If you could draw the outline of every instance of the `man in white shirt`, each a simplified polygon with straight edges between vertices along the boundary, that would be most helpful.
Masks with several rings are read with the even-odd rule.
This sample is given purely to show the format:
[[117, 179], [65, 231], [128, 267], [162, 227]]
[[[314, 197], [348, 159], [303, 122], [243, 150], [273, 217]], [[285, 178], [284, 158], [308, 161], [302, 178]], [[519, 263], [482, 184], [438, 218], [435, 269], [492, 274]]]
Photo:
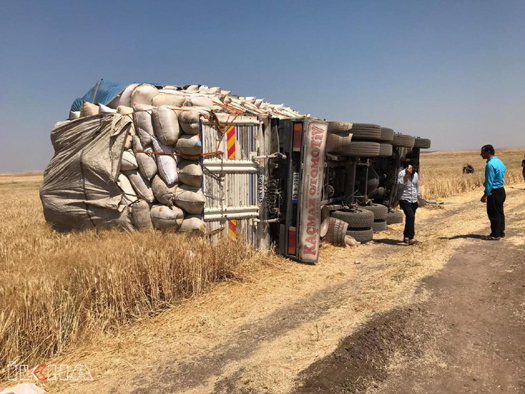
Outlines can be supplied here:
[[411, 159], [411, 164], [399, 173], [397, 182], [400, 207], [401, 207], [405, 214], [404, 242], [413, 245], [419, 243], [415, 238], [415, 214], [420, 202], [420, 195], [418, 168], [419, 163], [417, 159]]

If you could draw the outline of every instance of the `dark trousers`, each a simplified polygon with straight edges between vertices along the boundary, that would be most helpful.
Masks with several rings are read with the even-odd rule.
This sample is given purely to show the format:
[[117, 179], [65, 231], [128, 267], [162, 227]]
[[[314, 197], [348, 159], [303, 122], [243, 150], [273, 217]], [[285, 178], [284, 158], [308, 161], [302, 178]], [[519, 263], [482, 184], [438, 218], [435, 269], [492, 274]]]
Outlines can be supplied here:
[[487, 203], [487, 211], [491, 224], [491, 236], [496, 237], [505, 237], [505, 223], [504, 208], [503, 206], [506, 199], [506, 194], [504, 188], [492, 189], [492, 195], [488, 196]]
[[414, 239], [415, 234], [415, 214], [418, 207], [418, 203], [411, 203], [405, 200], [400, 200], [399, 202], [402, 209], [405, 215], [405, 221], [404, 238]]

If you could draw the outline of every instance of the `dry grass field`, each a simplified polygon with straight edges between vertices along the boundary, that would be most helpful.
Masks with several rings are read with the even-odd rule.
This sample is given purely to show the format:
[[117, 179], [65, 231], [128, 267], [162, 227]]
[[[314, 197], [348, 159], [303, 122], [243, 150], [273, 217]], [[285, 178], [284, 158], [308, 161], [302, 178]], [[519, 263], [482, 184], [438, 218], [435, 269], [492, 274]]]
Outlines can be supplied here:
[[[421, 156], [421, 190], [424, 198], [432, 200], [436, 199], [449, 197], [474, 190], [483, 188], [485, 162], [481, 157], [479, 151], [470, 150], [466, 151], [450, 151], [426, 153]], [[504, 149], [496, 151], [497, 156], [504, 162], [507, 168], [506, 177], [506, 183], [511, 184], [523, 182], [521, 162], [522, 162], [525, 149], [520, 150], [514, 149]], [[469, 162], [475, 169], [475, 174], [462, 174], [462, 167]]]
[[[85, 343], [96, 334], [116, 332], [123, 326], [153, 316], [185, 299], [203, 294], [219, 282], [227, 280], [241, 280], [259, 267], [280, 261], [280, 257], [256, 252], [239, 244], [231, 243], [214, 247], [199, 238], [167, 233], [129, 234], [114, 231], [62, 234], [55, 232], [45, 223], [38, 194], [41, 175], [0, 175], [0, 322], [0, 378], [9, 360], [32, 363], [63, 353]], [[444, 198], [479, 188], [481, 196], [484, 164], [477, 151], [437, 152], [423, 155], [421, 160], [423, 193], [426, 199]], [[505, 150], [498, 153], [508, 167], [508, 183], [521, 182], [522, 150]], [[463, 176], [461, 169], [467, 161], [475, 166], [476, 174]]]

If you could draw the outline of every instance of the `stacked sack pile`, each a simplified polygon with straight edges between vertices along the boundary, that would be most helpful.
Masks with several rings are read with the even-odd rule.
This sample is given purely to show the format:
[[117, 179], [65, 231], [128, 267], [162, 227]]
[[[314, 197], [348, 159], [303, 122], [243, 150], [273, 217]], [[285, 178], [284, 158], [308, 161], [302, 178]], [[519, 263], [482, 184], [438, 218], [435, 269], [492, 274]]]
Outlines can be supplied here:
[[[79, 111], [71, 111], [69, 122], [59, 122], [52, 131], [52, 139], [56, 154], [45, 173], [41, 193], [46, 219], [58, 229], [70, 230], [74, 229], [119, 227], [129, 230], [134, 229], [143, 231], [153, 229], [183, 231], [206, 231], [203, 215], [205, 200], [202, 188], [203, 182], [201, 128], [201, 118], [214, 119], [213, 113], [264, 115], [283, 118], [302, 116], [297, 112], [281, 104], [275, 105], [253, 97], [236, 97], [218, 87], [212, 88], [203, 85], [175, 86], [156, 86], [149, 84], [130, 84], [104, 105], [84, 101]], [[126, 129], [123, 148], [115, 149], [107, 136], [107, 142], [93, 142], [97, 134], [98, 122], [107, 126], [103, 132], [107, 135], [116, 135], [118, 127], [114, 124], [127, 124], [119, 129]], [[115, 154], [121, 162], [118, 166], [112, 161]], [[110, 152], [98, 155], [95, 151], [105, 151], [108, 147]], [[85, 146], [81, 138], [90, 139]], [[61, 153], [67, 160], [59, 160]], [[86, 145], [90, 153], [85, 155]], [[80, 137], [81, 133], [91, 137]]]
[[[205, 231], [206, 226], [201, 218], [205, 200], [202, 190], [203, 172], [199, 161], [202, 148], [200, 137], [200, 116], [209, 112], [213, 106], [212, 98], [202, 95], [194, 95], [167, 89], [158, 90], [154, 85], [130, 85], [113, 101], [113, 105], [118, 104], [115, 111], [121, 114], [129, 114], [133, 116], [133, 122], [122, 157], [118, 184], [131, 207], [133, 223], [137, 230], [148, 230], [154, 228], [161, 230], [169, 229], [183, 231], [198, 230]], [[101, 106], [99, 110], [112, 110]], [[93, 105], [84, 102], [84, 107]], [[218, 87], [214, 92], [220, 92]]]

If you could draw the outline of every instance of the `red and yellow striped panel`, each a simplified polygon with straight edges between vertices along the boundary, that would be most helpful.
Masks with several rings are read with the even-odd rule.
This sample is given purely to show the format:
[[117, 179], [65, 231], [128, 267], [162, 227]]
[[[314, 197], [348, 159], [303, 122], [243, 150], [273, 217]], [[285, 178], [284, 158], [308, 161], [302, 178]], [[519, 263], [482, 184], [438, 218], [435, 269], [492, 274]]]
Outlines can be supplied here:
[[235, 152], [236, 150], [236, 128], [235, 126], [231, 126], [228, 128], [227, 135], [228, 159], [230, 160], [234, 160], [236, 156]]
[[231, 240], [235, 240], [236, 239], [237, 231], [237, 224], [236, 220], [228, 220], [228, 231], [229, 237]]

